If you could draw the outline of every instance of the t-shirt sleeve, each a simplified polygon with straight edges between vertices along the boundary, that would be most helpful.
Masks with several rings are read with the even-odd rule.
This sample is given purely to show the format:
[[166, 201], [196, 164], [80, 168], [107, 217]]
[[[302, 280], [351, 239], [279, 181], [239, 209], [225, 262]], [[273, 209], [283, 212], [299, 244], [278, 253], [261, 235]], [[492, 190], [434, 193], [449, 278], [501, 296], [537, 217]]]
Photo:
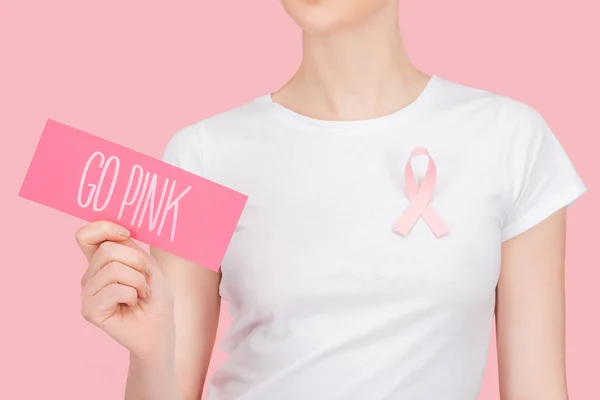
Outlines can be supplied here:
[[504, 116], [512, 121], [512, 134], [507, 157], [509, 186], [508, 207], [501, 233], [503, 242], [531, 228], [565, 206], [571, 206], [580, 196], [586, 192], [587, 188], [560, 142], [541, 115], [531, 107], [513, 100]]
[[203, 130], [200, 125], [200, 122], [180, 129], [171, 137], [164, 149], [161, 157], [162, 161], [200, 176], [204, 175], [204, 169], [202, 163], [203, 156], [202, 151], [202, 134]]

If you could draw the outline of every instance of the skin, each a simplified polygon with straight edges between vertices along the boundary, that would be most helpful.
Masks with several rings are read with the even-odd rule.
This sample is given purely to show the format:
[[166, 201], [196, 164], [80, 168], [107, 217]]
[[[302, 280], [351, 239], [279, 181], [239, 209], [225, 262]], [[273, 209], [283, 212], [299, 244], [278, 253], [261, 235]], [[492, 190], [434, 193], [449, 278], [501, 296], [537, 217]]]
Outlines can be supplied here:
[[564, 208], [531, 229], [505, 242], [502, 247], [502, 260], [500, 277], [496, 292], [496, 328], [501, 398], [505, 400], [520, 399], [537, 399], [560, 400], [568, 399], [565, 366], [565, 282], [564, 278], [567, 210]]
[[[77, 232], [77, 240], [88, 261], [88, 267], [82, 278], [82, 313], [86, 319], [106, 332], [131, 352], [126, 392], [126, 400], [181, 400], [200, 399], [216, 334], [220, 307], [219, 287], [220, 273], [209, 270], [155, 248], [148, 254], [131, 240], [120, 226], [101, 221], [86, 225]], [[296, 74], [279, 90], [272, 94], [274, 101], [294, 111], [315, 118], [330, 120], [354, 120], [381, 116], [402, 108], [415, 100], [428, 82], [429, 76], [412, 65], [406, 53], [398, 27], [398, 0], [282, 0], [283, 7], [303, 30], [303, 60]], [[533, 228], [502, 244], [501, 272], [497, 288], [496, 324], [501, 396], [504, 400], [521, 399], [567, 400], [565, 372], [565, 324], [564, 267], [566, 224], [566, 210], [562, 209]]]

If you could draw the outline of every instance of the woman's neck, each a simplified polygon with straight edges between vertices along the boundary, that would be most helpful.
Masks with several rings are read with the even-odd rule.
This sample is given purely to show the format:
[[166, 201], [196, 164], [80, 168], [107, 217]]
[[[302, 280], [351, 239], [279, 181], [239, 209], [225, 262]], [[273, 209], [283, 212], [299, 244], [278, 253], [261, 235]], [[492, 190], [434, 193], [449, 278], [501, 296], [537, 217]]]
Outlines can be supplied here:
[[303, 59], [297, 72], [280, 90], [273, 94], [273, 100], [286, 107], [315, 118], [347, 120], [369, 118], [387, 114], [404, 107], [416, 99], [427, 84], [430, 77], [416, 69], [411, 63], [405, 50], [398, 26], [398, 15], [395, 2], [391, 2], [395, 10], [383, 9], [360, 26], [348, 27], [331, 32], [303, 32]]

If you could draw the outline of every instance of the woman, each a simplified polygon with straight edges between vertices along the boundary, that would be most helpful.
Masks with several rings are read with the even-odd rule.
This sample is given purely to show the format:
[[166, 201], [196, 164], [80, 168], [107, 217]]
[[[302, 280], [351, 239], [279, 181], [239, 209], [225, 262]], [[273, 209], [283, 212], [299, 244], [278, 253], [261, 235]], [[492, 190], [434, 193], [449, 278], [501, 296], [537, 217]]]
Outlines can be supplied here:
[[131, 351], [126, 399], [199, 399], [215, 338], [221, 297], [228, 301], [233, 322], [222, 345], [231, 356], [208, 383], [208, 399], [311, 400], [393, 399], [454, 400], [477, 399], [495, 313], [502, 399], [566, 399], [564, 333], [564, 268], [566, 208], [587, 189], [543, 118], [532, 108], [513, 99], [425, 74], [409, 63], [398, 28], [398, 0], [283, 0], [284, 7], [302, 29], [304, 57], [298, 71], [280, 90], [182, 129], [169, 141], [163, 160], [249, 195], [248, 202], [218, 274], [154, 248], [149, 255], [137, 247], [123, 228], [107, 222], [95, 222], [80, 229], [76, 237], [90, 264], [83, 277], [83, 315]]

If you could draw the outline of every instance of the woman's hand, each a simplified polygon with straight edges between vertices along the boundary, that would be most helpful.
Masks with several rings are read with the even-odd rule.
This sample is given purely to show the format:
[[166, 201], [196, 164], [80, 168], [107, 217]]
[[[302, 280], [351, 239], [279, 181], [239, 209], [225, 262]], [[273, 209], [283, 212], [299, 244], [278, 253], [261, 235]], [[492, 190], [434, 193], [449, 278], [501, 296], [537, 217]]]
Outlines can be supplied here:
[[85, 319], [103, 330], [131, 352], [132, 356], [143, 360], [163, 357], [165, 353], [172, 353], [174, 342], [173, 303], [172, 294], [154, 258], [135, 243], [129, 236], [129, 231], [118, 225], [110, 222], [101, 221], [88, 224], [79, 229], [76, 235], [77, 242], [88, 261], [88, 266], [81, 279], [82, 291], [82, 313]]

